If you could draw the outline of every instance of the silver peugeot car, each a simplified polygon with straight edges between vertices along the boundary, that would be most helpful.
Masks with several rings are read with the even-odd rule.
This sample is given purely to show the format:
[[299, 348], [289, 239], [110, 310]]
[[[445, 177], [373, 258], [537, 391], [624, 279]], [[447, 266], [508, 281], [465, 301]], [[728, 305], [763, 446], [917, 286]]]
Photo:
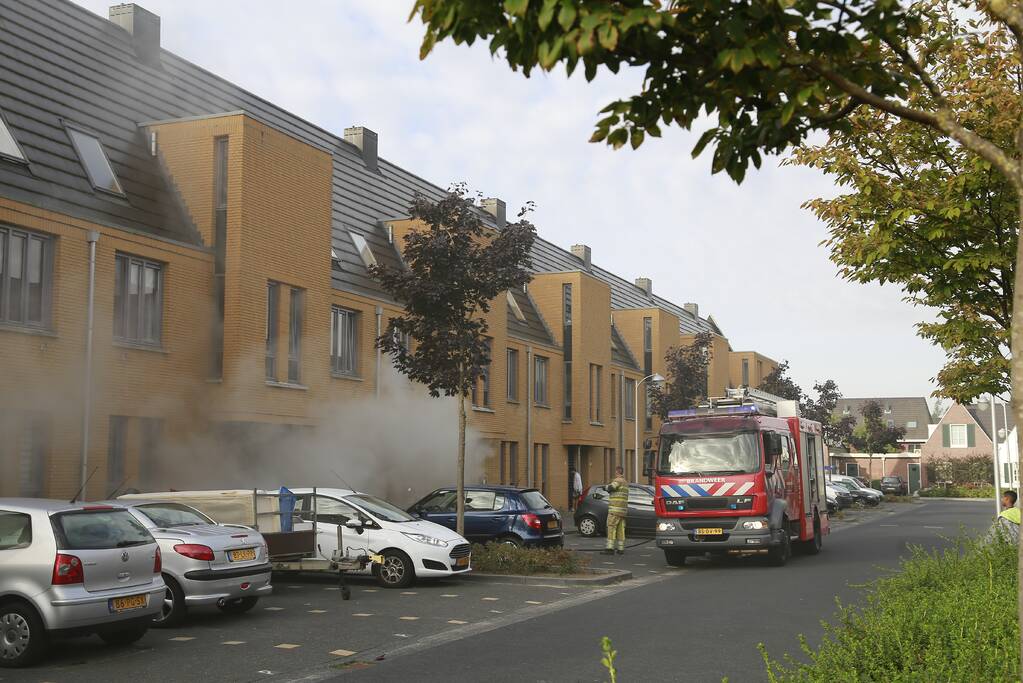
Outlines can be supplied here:
[[121, 645], [136, 641], [144, 635], [158, 611], [166, 588], [162, 579], [161, 552], [152, 535], [124, 507], [86, 503], [71, 503], [53, 500], [0, 498], [0, 667], [27, 666], [43, 654], [51, 638], [96, 633], [107, 643]]
[[163, 553], [163, 576], [166, 586], [161, 611], [153, 617], [153, 626], [169, 627], [178, 623], [185, 617], [188, 607], [202, 605], [215, 605], [224, 613], [241, 613], [252, 609], [260, 597], [271, 593], [271, 567], [265, 540], [258, 531], [239, 525], [221, 525], [193, 507], [174, 502], [118, 499], [115, 504], [124, 506], [157, 540]]

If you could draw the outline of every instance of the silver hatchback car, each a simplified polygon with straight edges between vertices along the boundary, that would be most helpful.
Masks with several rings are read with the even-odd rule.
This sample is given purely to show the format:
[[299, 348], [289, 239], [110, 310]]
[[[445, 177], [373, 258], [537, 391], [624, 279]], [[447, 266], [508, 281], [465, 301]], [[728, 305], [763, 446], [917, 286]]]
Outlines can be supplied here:
[[221, 525], [193, 507], [174, 502], [118, 499], [115, 504], [125, 506], [131, 513], [156, 539], [162, 550], [164, 579], [166, 588], [161, 611], [153, 617], [153, 626], [169, 627], [178, 623], [185, 617], [188, 607], [200, 605], [215, 605], [223, 612], [232, 614], [245, 612], [253, 608], [260, 597], [272, 593], [270, 566], [266, 542], [258, 531], [238, 525]]
[[0, 667], [25, 667], [43, 654], [51, 638], [96, 633], [108, 644], [124, 645], [143, 637], [160, 607], [165, 588], [161, 575], [161, 551], [151, 534], [124, 507], [35, 499], [0, 499]]

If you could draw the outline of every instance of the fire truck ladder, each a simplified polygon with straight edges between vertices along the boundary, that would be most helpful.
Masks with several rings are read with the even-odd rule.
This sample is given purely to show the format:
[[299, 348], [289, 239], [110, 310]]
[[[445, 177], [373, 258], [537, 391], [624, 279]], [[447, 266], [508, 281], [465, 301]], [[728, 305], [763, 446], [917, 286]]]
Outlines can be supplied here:
[[769, 416], [778, 416], [778, 404], [787, 399], [756, 389], [742, 387], [737, 389], [726, 389], [725, 397], [713, 397], [699, 407], [713, 410], [719, 408], [754, 405], [759, 413]]

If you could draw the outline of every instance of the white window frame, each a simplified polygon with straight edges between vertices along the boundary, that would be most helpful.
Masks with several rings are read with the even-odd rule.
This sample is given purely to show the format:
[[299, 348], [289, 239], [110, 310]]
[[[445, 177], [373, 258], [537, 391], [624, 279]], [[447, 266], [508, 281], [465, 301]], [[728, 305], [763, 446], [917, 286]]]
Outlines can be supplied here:
[[[331, 315], [331, 337], [330, 350], [331, 370], [333, 375], [345, 377], [359, 377], [359, 328], [361, 315], [359, 311], [333, 305]], [[347, 339], [350, 344], [350, 353], [342, 354], [341, 342]], [[346, 320], [350, 323], [342, 331], [341, 326], [342, 320]]]
[[[950, 448], [954, 448], [958, 449], [963, 448], [968, 448], [968, 428], [966, 424], [949, 424], [949, 440]], [[957, 435], [961, 435], [961, 441], [957, 439]]]
[[[119, 342], [148, 346], [161, 346], [162, 340], [163, 306], [165, 273], [163, 263], [117, 251], [115, 255], [115, 269], [121, 279], [119, 285], [115, 276], [114, 338]], [[135, 329], [128, 329], [128, 313], [131, 270], [135, 267], [139, 268], [140, 278], [138, 284], [138, 309], [136, 313]], [[148, 311], [144, 292], [146, 273], [155, 270], [155, 310]], [[147, 336], [146, 325], [146, 313], [155, 329], [154, 334]], [[121, 312], [116, 310], [118, 304], [124, 308]]]

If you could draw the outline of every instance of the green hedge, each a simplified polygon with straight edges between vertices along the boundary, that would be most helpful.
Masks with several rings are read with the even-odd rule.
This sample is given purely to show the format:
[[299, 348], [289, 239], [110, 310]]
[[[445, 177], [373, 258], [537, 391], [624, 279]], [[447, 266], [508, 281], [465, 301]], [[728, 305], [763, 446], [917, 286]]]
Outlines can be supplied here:
[[525, 548], [499, 543], [492, 543], [485, 545], [475, 544], [472, 549], [472, 565], [474, 570], [483, 573], [514, 575], [552, 574], [564, 575], [581, 573], [589, 566], [589, 559], [580, 553], [563, 549]]
[[901, 572], [876, 581], [868, 588], [865, 608], [840, 607], [837, 625], [826, 625], [824, 642], [814, 651], [803, 640], [803, 663], [786, 656], [784, 662], [773, 661], [761, 645], [771, 683], [984, 681], [988, 682], [1019, 681], [1020, 635], [1017, 613], [1017, 546], [1002, 542], [985, 545], [973, 540], [960, 540], [951, 548], [928, 552], [916, 547], [909, 559], [902, 562]]
[[994, 498], [994, 487], [989, 485], [979, 486], [947, 486], [938, 485], [926, 489], [922, 489], [917, 493], [922, 497], [939, 497], [962, 498]]

